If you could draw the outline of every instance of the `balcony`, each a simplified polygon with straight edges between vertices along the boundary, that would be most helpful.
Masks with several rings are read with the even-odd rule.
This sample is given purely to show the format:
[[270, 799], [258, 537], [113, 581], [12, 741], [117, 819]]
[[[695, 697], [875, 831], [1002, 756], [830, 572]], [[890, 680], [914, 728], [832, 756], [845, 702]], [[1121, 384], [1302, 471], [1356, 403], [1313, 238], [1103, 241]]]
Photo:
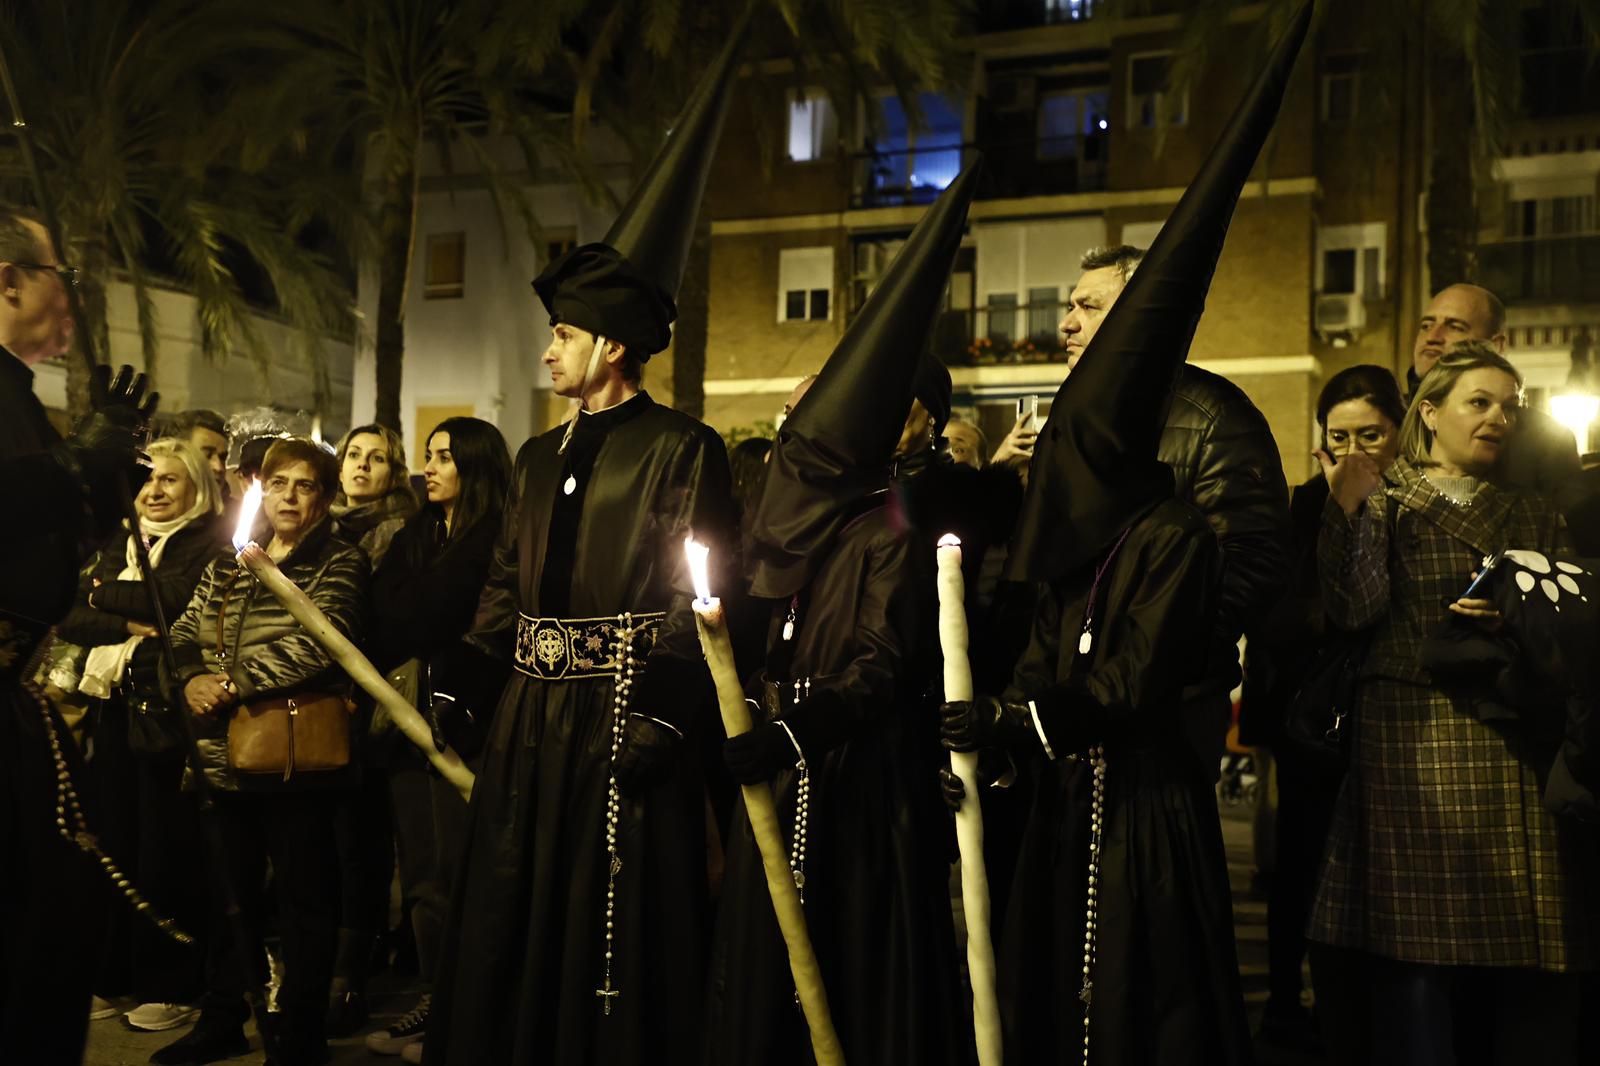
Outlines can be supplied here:
[[1499, 295], [1507, 303], [1532, 302], [1555, 303], [1600, 303], [1600, 235], [1554, 238], [1527, 238], [1480, 245], [1478, 251], [1480, 283]]
[[1105, 188], [1109, 136], [1099, 133], [996, 143], [986, 140], [977, 145], [966, 144], [886, 152], [867, 152], [855, 155], [851, 206], [855, 209], [932, 203], [958, 174], [974, 146], [984, 153], [984, 171], [977, 196], [982, 199], [1000, 199], [1099, 191]]
[[1060, 349], [1057, 327], [1069, 307], [1063, 301], [1037, 304], [991, 304], [986, 307], [944, 310], [936, 320], [932, 345], [933, 353], [948, 366], [964, 366], [1064, 362], [1066, 358]]

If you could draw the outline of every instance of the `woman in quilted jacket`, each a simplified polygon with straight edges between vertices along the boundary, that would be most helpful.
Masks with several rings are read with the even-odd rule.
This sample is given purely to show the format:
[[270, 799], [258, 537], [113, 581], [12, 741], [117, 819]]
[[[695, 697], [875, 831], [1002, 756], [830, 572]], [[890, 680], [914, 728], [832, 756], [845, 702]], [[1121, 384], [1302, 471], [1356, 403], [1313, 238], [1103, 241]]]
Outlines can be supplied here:
[[[247, 1051], [240, 955], [266, 968], [261, 935], [264, 873], [271, 861], [286, 975], [279, 993], [280, 1045], [274, 1061], [282, 1066], [321, 1063], [326, 1055], [324, 1019], [333, 964], [339, 897], [332, 813], [355, 768], [312, 769], [306, 745], [289, 744], [281, 765], [265, 766], [229, 749], [244, 724], [264, 731], [270, 721], [286, 723], [339, 709], [336, 725], [351, 728], [344, 711], [350, 683], [326, 650], [229, 553], [208, 566], [189, 606], [172, 629], [179, 687], [196, 724], [206, 776], [215, 790], [228, 871], [251, 942], [238, 945], [216, 899], [208, 986], [197, 1025], [183, 1039], [154, 1053], [154, 1063], [206, 1062]], [[338, 462], [318, 444], [301, 437], [274, 442], [262, 463], [263, 511], [270, 531], [263, 549], [344, 635], [360, 640], [367, 608], [369, 565], [365, 553], [333, 536], [327, 509], [338, 487]]]
[[1447, 354], [1423, 380], [1401, 427], [1401, 458], [1386, 471], [1364, 453], [1322, 459], [1330, 490], [1318, 545], [1323, 602], [1334, 625], [1373, 634], [1362, 666], [1351, 763], [1340, 793], [1308, 934], [1354, 981], [1339, 981], [1339, 989], [1360, 989], [1352, 1002], [1329, 1002], [1318, 974], [1325, 1035], [1338, 1060], [1369, 1063], [1539, 1062], [1553, 1066], [1577, 1062], [1578, 976], [1600, 960], [1593, 843], [1543, 809], [1540, 769], [1512, 736], [1474, 717], [1468, 693], [1440, 684], [1420, 662], [1423, 644], [1450, 616], [1493, 631], [1501, 621], [1483, 592], [1465, 596], [1483, 557], [1511, 546], [1551, 553], [1565, 542], [1561, 519], [1551, 502], [1497, 486], [1497, 464], [1516, 427], [1523, 383], [1517, 371], [1489, 345], [1472, 341]]

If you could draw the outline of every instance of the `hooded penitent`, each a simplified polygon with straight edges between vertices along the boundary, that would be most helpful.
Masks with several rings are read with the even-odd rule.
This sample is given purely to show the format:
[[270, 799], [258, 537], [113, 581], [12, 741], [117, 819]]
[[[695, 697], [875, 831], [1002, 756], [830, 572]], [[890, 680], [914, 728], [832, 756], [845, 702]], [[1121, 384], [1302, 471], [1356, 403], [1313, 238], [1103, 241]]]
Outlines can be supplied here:
[[549, 264], [531, 284], [549, 312], [551, 326], [563, 322], [622, 344], [642, 362], [669, 345], [676, 300], [709, 172], [717, 147], [750, 16], [746, 14], [688, 103], [640, 183], [602, 241], [577, 247]]
[[914, 384], [963, 234], [981, 163], [975, 161], [946, 189], [921, 220], [778, 435], [762, 494], [747, 528], [747, 556], [753, 596], [791, 596], [803, 586], [840, 529], [855, 513], [861, 501], [888, 488], [892, 456], [911, 406]]
[[1185, 361], [1238, 197], [1273, 125], [1311, 19], [1313, 5], [1307, 2], [1292, 19], [1266, 66], [1233, 115], [1207, 161], [1174, 210], [1055, 399], [1031, 460], [1028, 489], [1009, 560], [1009, 577], [1041, 581], [1061, 577], [1102, 554], [1137, 517], [1174, 491], [1171, 471], [1156, 458], [1176, 373]]

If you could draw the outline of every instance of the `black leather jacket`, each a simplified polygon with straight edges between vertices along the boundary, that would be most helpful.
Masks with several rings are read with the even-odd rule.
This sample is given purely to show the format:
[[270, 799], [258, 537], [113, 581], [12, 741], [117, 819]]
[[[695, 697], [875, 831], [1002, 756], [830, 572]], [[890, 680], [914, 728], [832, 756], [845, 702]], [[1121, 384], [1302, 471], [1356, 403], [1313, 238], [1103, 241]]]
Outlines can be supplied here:
[[1187, 363], [1180, 371], [1158, 457], [1174, 470], [1177, 497], [1190, 503], [1205, 514], [1218, 539], [1223, 560], [1219, 605], [1205, 685], [1187, 694], [1190, 699], [1224, 697], [1240, 679], [1236, 643], [1243, 632], [1272, 608], [1283, 592], [1291, 570], [1289, 495], [1277, 446], [1265, 418], [1244, 393], [1228, 380]]
[[[178, 692], [189, 679], [201, 673], [227, 673], [242, 702], [278, 692], [303, 688], [337, 690], [350, 684], [323, 646], [300, 626], [272, 594], [260, 586], [228, 553], [208, 565], [186, 610], [172, 628]], [[359, 644], [367, 620], [370, 567], [364, 551], [333, 536], [330, 521], [324, 519], [279, 566], [286, 577], [300, 588], [340, 631]], [[227, 721], [232, 712], [195, 718], [202, 758], [212, 787], [235, 791], [240, 782], [227, 766]], [[295, 781], [331, 785], [338, 774], [296, 776]], [[221, 625], [225, 660], [218, 657], [218, 622], [226, 595], [228, 604]]]

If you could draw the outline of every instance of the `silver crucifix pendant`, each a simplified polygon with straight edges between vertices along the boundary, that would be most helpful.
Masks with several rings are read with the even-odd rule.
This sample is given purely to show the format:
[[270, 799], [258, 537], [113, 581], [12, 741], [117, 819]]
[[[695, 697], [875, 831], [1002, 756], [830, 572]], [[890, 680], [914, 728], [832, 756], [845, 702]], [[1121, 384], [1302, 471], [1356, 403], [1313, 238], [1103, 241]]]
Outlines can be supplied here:
[[608, 975], [603, 988], [595, 990], [595, 995], [602, 999], [604, 1016], [610, 1016], [612, 1009], [612, 1001], [621, 995], [620, 990], [612, 990], [609, 976]]
[[1092, 999], [1092, 981], [1085, 979], [1082, 986], [1079, 996], [1080, 1001], [1086, 1006], [1090, 1006]]

